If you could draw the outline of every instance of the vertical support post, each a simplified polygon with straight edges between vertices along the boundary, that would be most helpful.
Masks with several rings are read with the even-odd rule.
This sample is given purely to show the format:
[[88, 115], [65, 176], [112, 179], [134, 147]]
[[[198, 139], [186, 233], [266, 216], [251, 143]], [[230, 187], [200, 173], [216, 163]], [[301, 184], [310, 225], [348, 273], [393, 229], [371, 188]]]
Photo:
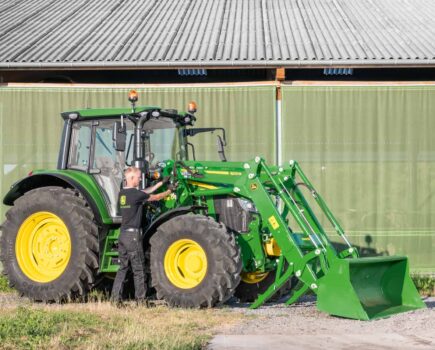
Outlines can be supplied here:
[[276, 89], [276, 149], [277, 153], [276, 158], [277, 165], [281, 165], [283, 160], [282, 155], [282, 109], [281, 90], [281, 86], [279, 85]]
[[282, 102], [281, 89], [281, 82], [285, 80], [285, 68], [281, 67], [276, 69], [275, 75], [275, 79], [277, 83], [276, 92], [276, 150], [276, 165], [283, 165], [282, 160], [283, 162], [282, 155], [282, 105], [281, 100]]
[[[276, 137], [276, 163], [279, 167], [283, 164], [282, 147], [282, 111], [281, 86], [279, 81], [279, 85], [276, 88], [276, 126], [276, 131], [275, 129]], [[285, 206], [279, 197], [276, 204], [278, 208], [282, 211]], [[278, 79], [278, 69], [276, 75]]]

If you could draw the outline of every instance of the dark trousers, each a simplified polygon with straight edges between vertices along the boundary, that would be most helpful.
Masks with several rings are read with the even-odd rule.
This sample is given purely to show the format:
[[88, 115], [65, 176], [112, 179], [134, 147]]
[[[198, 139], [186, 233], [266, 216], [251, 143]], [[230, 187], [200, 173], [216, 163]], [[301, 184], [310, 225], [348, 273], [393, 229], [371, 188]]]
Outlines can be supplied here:
[[133, 273], [135, 292], [135, 298], [138, 300], [144, 300], [146, 291], [145, 286], [144, 257], [141, 235], [140, 232], [121, 231], [118, 242], [119, 243], [118, 248], [120, 263], [120, 267], [116, 275], [112, 290], [112, 299], [119, 302], [122, 298], [123, 287], [130, 264]]

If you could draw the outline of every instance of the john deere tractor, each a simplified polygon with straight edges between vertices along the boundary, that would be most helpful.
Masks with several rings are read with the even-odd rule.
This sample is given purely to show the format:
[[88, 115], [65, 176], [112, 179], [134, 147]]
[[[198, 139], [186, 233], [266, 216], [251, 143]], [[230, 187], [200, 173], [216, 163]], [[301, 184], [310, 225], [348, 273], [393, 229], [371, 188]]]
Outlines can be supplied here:
[[[1, 261], [10, 284], [28, 298], [41, 301], [62, 301], [84, 296], [103, 279], [113, 277], [118, 268], [117, 243], [121, 219], [117, 203], [123, 172], [127, 166], [133, 165], [143, 170], [141, 187], [145, 188], [166, 176], [178, 184], [177, 190], [163, 201], [145, 206], [143, 246], [147, 256], [146, 263], [149, 291], [173, 306], [188, 307], [212, 307], [223, 303], [233, 296], [245, 301], [252, 301], [254, 309], [273, 297], [288, 295], [286, 303], [291, 304], [309, 290], [317, 294], [317, 308], [328, 313], [344, 317], [366, 320], [424, 307], [422, 302], [409, 276], [407, 258], [398, 256], [367, 258], [360, 258], [357, 249], [348, 241], [342, 228], [297, 162], [292, 160], [281, 166], [269, 166], [259, 155], [246, 162], [227, 162], [224, 150], [226, 143], [225, 130], [221, 128], [194, 128], [196, 105], [191, 102], [185, 114], [169, 109], [136, 106], [137, 95], [133, 90], [129, 96], [132, 108], [76, 110], [62, 113], [64, 124], [57, 169], [35, 171], [13, 185], [4, 198], [4, 204], [11, 206], [1, 227]], [[217, 133], [217, 151], [222, 161], [197, 161], [191, 139], [199, 133]], [[343, 242], [340, 250], [332, 243], [309, 203], [318, 204], [318, 211]]]

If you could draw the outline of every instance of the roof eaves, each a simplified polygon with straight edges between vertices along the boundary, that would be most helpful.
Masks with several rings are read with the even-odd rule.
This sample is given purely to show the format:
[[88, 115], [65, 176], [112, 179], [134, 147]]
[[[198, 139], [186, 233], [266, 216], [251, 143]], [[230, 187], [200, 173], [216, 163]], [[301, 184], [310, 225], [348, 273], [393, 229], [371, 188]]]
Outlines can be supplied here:
[[258, 61], [254, 60], [234, 61], [214, 61], [202, 62], [196, 61], [138, 62], [96, 62], [92, 61], [72, 62], [0, 62], [0, 69], [90, 69], [94, 68], [105, 69], [163, 69], [196, 68], [198, 67], [211, 69], [216, 68], [271, 68], [281, 67], [288, 68], [316, 68], [339, 67], [365, 68], [370, 67], [396, 67], [435, 66], [435, 58], [431, 59], [399, 59], [343, 60], [317, 60], [303, 61], [299, 60], [289, 61], [268, 60]]

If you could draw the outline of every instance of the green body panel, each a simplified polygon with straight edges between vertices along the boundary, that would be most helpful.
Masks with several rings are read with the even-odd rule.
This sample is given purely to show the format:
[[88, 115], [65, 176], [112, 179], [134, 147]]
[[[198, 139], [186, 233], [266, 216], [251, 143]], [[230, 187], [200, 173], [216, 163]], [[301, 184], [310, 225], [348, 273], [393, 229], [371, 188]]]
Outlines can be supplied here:
[[[245, 234], [241, 234], [237, 236], [237, 242], [240, 247], [244, 269], [244, 271], [252, 272], [253, 271], [258, 271], [265, 272], [267, 267], [269, 270], [276, 268], [275, 260], [271, 261], [272, 262], [268, 261], [265, 252], [260, 227], [261, 221], [259, 217], [254, 217], [253, 221], [249, 225], [249, 233]], [[270, 264], [266, 263], [270, 262]]]
[[82, 171], [74, 170], [66, 169], [68, 170], [41, 170], [43, 169], [33, 171], [33, 175], [39, 175], [43, 174], [54, 175], [59, 175], [67, 178], [75, 182], [81, 186], [89, 195], [92, 199], [97, 207], [103, 223], [106, 224], [112, 224], [113, 221], [107, 209], [107, 206], [99, 186], [91, 174], [86, 173]]

